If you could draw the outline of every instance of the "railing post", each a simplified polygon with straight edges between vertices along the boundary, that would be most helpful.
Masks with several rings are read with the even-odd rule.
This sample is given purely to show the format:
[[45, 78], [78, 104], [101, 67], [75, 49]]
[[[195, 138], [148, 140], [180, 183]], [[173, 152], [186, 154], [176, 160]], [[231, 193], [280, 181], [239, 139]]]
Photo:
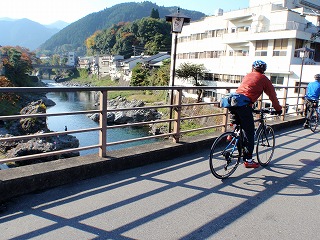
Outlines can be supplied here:
[[260, 109], [262, 108], [262, 103], [263, 99], [264, 95], [263, 97], [264, 93], [262, 93], [258, 99], [257, 101], [258, 105], [257, 103], [257, 108]]
[[99, 153], [99, 157], [106, 157], [106, 151], [107, 133], [107, 92], [108, 91], [104, 90], [100, 92], [100, 113], [99, 124], [100, 128], [99, 139], [99, 146], [100, 144]]
[[181, 114], [182, 94], [182, 90], [180, 89], [178, 90], [177, 91], [177, 95], [176, 93], [174, 100], [175, 98], [174, 104], [175, 102], [176, 107], [174, 107], [175, 115], [174, 113], [175, 122], [174, 120], [173, 130], [174, 134], [173, 137], [173, 141], [176, 143], [178, 143], [180, 138], [180, 134], [181, 118]]
[[284, 88], [284, 93], [282, 107], [283, 111], [283, 115], [281, 116], [281, 120], [284, 121], [285, 119], [286, 111], [286, 107], [287, 99], [288, 89], [286, 88]]
[[[302, 111], [301, 114], [302, 116], [304, 113], [304, 109], [305, 105], [304, 102], [305, 104], [304, 100], [302, 104], [301, 111]], [[304, 88], [306, 87], [302, 88], [303, 92], [303, 95], [301, 96], [305, 96], [306, 92], [306, 88]], [[304, 99], [304, 97], [301, 98]]]
[[[173, 108], [172, 106], [174, 102], [174, 90], [173, 88], [169, 91], [171, 91], [170, 94], [170, 106], [169, 119], [172, 119], [173, 112]], [[171, 133], [172, 131], [172, 123], [173, 122], [169, 121], [168, 132]]]
[[[228, 128], [228, 115], [229, 111], [228, 108], [224, 108], [223, 111], [222, 123], [223, 125], [221, 130], [223, 131], [221, 132], [226, 132]], [[226, 89], [226, 94], [229, 93], [230, 93], [230, 89]]]

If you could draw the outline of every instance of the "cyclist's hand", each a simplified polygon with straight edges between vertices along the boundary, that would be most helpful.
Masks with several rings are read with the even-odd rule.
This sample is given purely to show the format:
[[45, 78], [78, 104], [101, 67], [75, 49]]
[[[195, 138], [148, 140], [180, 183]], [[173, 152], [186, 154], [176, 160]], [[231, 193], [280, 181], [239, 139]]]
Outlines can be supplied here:
[[282, 110], [278, 110], [280, 111], [275, 111], [275, 114], [278, 115], [282, 115]]

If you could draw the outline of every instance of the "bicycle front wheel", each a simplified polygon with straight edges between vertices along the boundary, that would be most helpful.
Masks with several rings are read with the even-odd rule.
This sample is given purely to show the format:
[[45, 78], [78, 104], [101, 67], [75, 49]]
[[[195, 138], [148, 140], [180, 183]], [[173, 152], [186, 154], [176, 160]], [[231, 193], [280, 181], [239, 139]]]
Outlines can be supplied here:
[[275, 147], [275, 137], [273, 129], [269, 126], [264, 127], [266, 128], [262, 128], [258, 135], [257, 139], [256, 150], [257, 159], [261, 166], [266, 166], [271, 160], [273, 156]]
[[233, 132], [226, 132], [219, 136], [214, 142], [211, 148], [209, 159], [209, 163], [211, 171], [214, 176], [219, 179], [223, 179], [227, 178], [232, 175], [238, 166], [240, 161], [241, 153], [239, 150], [239, 146], [238, 139]]
[[312, 109], [310, 115], [309, 125], [312, 132], [315, 132], [318, 125], [318, 112], [314, 109]]

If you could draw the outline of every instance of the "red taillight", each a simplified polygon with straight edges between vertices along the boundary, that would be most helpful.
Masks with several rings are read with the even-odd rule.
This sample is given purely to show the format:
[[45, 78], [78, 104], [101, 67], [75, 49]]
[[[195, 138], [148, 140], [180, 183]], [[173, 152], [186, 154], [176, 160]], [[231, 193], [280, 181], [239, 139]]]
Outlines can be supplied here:
[[227, 136], [227, 141], [230, 141], [234, 138], [230, 135]]

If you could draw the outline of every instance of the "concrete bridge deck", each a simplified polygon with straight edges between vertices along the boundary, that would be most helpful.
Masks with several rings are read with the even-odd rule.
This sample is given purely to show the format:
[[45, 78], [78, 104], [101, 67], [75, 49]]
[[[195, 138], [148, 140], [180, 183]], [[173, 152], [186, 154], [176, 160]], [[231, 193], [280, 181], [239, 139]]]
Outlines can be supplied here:
[[276, 130], [276, 140], [277, 148], [273, 160], [267, 168], [247, 169], [240, 165], [234, 175], [229, 179], [222, 181], [213, 177], [210, 172], [208, 162], [208, 150], [202, 149], [169, 161], [158, 162], [144, 166], [112, 173], [43, 191], [15, 198], [2, 205], [0, 216], [0, 239], [152, 239], [297, 239], [319, 239], [320, 193], [320, 147], [319, 132], [314, 133], [298, 125]]

